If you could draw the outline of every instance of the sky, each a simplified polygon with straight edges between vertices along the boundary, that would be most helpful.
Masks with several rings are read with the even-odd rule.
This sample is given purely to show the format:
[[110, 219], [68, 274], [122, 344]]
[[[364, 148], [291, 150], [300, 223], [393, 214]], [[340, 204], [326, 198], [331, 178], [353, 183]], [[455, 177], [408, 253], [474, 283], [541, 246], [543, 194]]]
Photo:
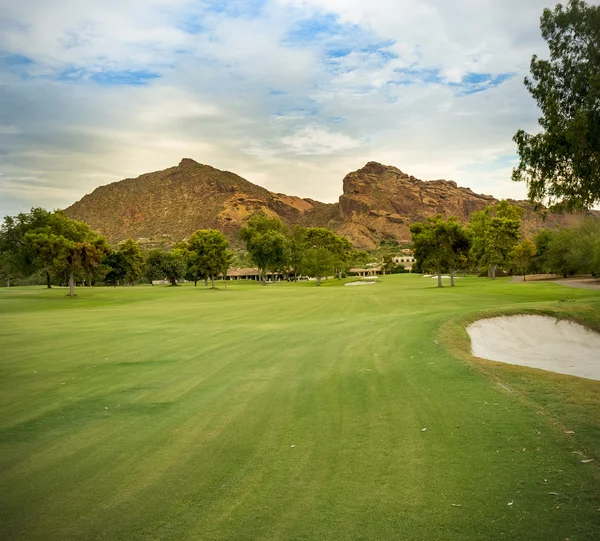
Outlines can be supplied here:
[[545, 0], [120, 0], [21, 0], [4, 3], [0, 15], [0, 215], [11, 215], [35, 206], [63, 209], [100, 185], [177, 165], [183, 157], [236, 173], [270, 190], [333, 203], [341, 195], [343, 176], [374, 160], [425, 180], [444, 178], [497, 197], [526, 198], [526, 185], [510, 181], [511, 168], [518, 162], [512, 137], [517, 130], [536, 131], [539, 112], [523, 84], [533, 54], [548, 56], [538, 27], [543, 8], [555, 5]]

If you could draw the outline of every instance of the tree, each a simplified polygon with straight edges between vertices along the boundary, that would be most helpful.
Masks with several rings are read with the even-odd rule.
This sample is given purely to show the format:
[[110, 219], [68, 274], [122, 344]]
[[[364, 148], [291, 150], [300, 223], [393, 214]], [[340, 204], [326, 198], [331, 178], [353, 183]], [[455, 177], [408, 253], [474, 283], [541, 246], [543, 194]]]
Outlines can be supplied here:
[[451, 274], [451, 286], [454, 287], [454, 274], [457, 268], [465, 261], [470, 248], [470, 235], [462, 225], [458, 223], [455, 217], [451, 217], [447, 220], [443, 220], [440, 214], [423, 222], [418, 222], [411, 225], [410, 230], [412, 234], [415, 256], [420, 267], [434, 269], [438, 275], [438, 287], [442, 288], [442, 272], [447, 269]]
[[188, 264], [188, 268], [194, 276], [199, 277], [208, 276], [211, 280], [212, 288], [215, 288], [214, 281], [216, 276], [222, 275], [226, 275], [232, 260], [232, 254], [228, 249], [228, 242], [222, 233], [216, 230], [198, 230], [187, 240], [187, 249], [189, 253]]
[[383, 263], [382, 267], [384, 274], [393, 274], [396, 269], [396, 263], [395, 263], [392, 255], [388, 254], [389, 255], [385, 255], [383, 259]]
[[105, 282], [116, 286], [122, 281], [124, 281], [127, 275], [128, 267], [127, 261], [124, 255], [120, 252], [115, 252], [113, 251], [106, 256], [103, 262], [109, 269], [105, 277]]
[[600, 238], [600, 220], [589, 219], [576, 228], [565, 228], [554, 230], [548, 233], [549, 239], [546, 244], [544, 258], [545, 265], [548, 271], [554, 274], [559, 274], [565, 277], [576, 274], [586, 274], [594, 271], [594, 256], [597, 243]]
[[133, 285], [142, 277], [144, 268], [144, 258], [140, 248], [139, 244], [132, 239], [128, 239], [120, 243], [117, 251], [125, 262], [125, 273], [123, 278], [126, 283]]
[[3, 255], [3, 268], [7, 279], [28, 276], [37, 271], [43, 272], [46, 276], [47, 287], [51, 289], [51, 275], [52, 259], [42, 262], [38, 257], [34, 263], [34, 257], [25, 242], [25, 235], [29, 232], [50, 226], [55, 219], [55, 214], [39, 207], [33, 209], [28, 213], [20, 213], [14, 217], [6, 216], [0, 230], [0, 251]]
[[168, 253], [158, 249], [154, 249], [149, 252], [146, 261], [146, 274], [149, 280], [155, 280], [167, 278], [170, 282], [172, 286], [177, 286], [179, 281], [184, 275], [186, 271], [186, 264], [184, 251], [176, 248]]
[[320, 286], [322, 278], [326, 277], [334, 271], [335, 265], [335, 259], [331, 251], [323, 247], [312, 247], [307, 249], [304, 253], [302, 261], [302, 269], [304, 274], [317, 279], [317, 286]]
[[246, 244], [247, 249], [254, 264], [258, 267], [261, 277], [262, 283], [266, 284], [266, 275], [267, 271], [275, 271], [284, 269], [287, 263], [288, 247], [288, 240], [284, 233], [284, 227], [281, 221], [276, 218], [270, 218], [263, 213], [259, 213], [251, 217], [244, 228], [240, 230], [240, 237]]
[[68, 277], [69, 289], [69, 296], [74, 296], [75, 282], [77, 278], [84, 280], [92, 281], [96, 270], [110, 250], [105, 238], [99, 235], [86, 223], [70, 219], [59, 212], [55, 212], [48, 226], [28, 231], [24, 237], [24, 245], [27, 252], [32, 255], [34, 266], [48, 268], [49, 263], [55, 274], [63, 274]]
[[541, 18], [541, 32], [549, 47], [550, 57], [547, 61], [534, 55], [531, 61], [531, 78], [525, 78], [525, 85], [543, 113], [539, 121], [542, 131], [534, 136], [520, 129], [512, 139], [517, 143], [520, 160], [519, 166], [513, 170], [512, 180], [527, 182], [530, 200], [534, 203], [546, 202], [550, 205], [569, 209], [588, 208], [600, 201], [600, 6], [591, 6], [581, 0], [570, 0], [566, 8], [559, 3], [554, 10], [545, 9]]
[[534, 265], [536, 252], [535, 244], [530, 240], [524, 239], [521, 243], [516, 245], [509, 254], [510, 263], [515, 271], [523, 275], [523, 281], [526, 281], [526, 274], [531, 271]]
[[340, 278], [344, 272], [346, 272], [350, 265], [354, 251], [350, 242], [344, 237], [338, 236], [326, 229], [322, 228], [306, 228], [304, 231], [304, 249], [317, 248], [324, 248], [330, 252], [333, 267], [332, 271]]
[[520, 216], [523, 210], [505, 201], [501, 201], [495, 205], [490, 205], [481, 211], [473, 212], [469, 226], [472, 237], [472, 244], [470, 252], [471, 259], [481, 266], [488, 268], [488, 277], [495, 279], [496, 271], [498, 267], [506, 264], [508, 260], [508, 255], [512, 249], [518, 242], [520, 235]]

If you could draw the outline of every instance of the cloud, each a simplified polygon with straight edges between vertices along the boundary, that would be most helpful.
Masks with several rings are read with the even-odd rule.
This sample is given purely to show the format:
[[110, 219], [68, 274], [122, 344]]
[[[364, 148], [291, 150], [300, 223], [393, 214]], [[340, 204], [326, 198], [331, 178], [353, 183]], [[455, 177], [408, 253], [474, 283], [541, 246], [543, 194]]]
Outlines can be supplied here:
[[270, 189], [332, 202], [338, 198], [344, 174], [373, 159], [394, 165], [421, 178], [451, 178], [478, 191], [521, 198], [526, 190], [508, 180], [515, 152], [512, 136], [518, 128], [534, 130], [538, 113], [522, 84], [532, 54], [546, 51], [537, 26], [545, 1], [455, 0], [451, 2], [395, 0], [247, 0], [224, 2], [213, 0], [139, 0], [96, 2], [89, 0], [24, 0], [7, 4], [0, 23], [0, 212], [14, 213], [34, 205], [63, 208], [101, 184], [176, 165], [183, 156], [235, 172]]

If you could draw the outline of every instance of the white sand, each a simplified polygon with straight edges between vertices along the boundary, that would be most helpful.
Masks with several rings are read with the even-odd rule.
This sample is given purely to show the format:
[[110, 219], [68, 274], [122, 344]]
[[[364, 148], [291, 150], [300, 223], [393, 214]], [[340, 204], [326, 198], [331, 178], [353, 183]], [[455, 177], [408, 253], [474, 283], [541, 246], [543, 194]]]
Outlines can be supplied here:
[[467, 330], [471, 340], [472, 352], [474, 356], [505, 363], [537, 368], [549, 371], [591, 379], [600, 380], [600, 334], [590, 330], [579, 324], [546, 316], [530, 315], [507, 316], [480, 320], [470, 325]]
[[350, 282], [343, 285], [348, 286], [354, 286], [369, 285], [373, 285], [378, 283], [375, 281], [356, 281], [354, 282]]

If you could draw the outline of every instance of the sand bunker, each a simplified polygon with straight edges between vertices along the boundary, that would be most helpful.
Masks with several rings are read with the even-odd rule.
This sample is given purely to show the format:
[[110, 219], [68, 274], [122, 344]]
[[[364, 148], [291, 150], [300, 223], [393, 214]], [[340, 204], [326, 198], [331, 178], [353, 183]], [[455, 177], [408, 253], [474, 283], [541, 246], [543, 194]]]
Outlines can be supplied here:
[[592, 331], [579, 324], [546, 316], [529, 315], [507, 316], [480, 320], [470, 325], [467, 330], [471, 340], [473, 355], [490, 360], [535, 368], [592, 379], [600, 380], [600, 334]]
[[343, 285], [348, 286], [353, 286], [372, 285], [377, 284], [377, 282], [375, 281], [353, 281], [355, 282], [350, 282]]

